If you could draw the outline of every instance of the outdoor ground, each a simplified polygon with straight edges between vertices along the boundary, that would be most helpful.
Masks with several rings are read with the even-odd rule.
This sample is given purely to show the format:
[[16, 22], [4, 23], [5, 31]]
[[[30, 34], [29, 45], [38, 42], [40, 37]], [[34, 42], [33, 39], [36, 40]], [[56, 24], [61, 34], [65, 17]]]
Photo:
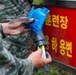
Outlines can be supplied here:
[[41, 69], [35, 72], [34, 75], [76, 75], [76, 74], [73, 74], [63, 69], [59, 66], [60, 67], [56, 66], [56, 64], [55, 63], [51, 63], [49, 66], [49, 71], [47, 72], [45, 72]]

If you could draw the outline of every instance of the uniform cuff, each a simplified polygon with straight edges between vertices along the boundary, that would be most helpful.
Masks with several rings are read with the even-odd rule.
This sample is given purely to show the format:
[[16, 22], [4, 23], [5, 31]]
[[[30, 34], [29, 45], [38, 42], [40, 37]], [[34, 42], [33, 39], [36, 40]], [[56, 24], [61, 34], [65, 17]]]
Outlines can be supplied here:
[[28, 63], [27, 67], [28, 67], [27, 71], [29, 74], [27, 75], [32, 75], [33, 73], [34, 68], [34, 64], [33, 64], [32, 60], [28, 59], [26, 59], [27, 61], [27, 65]]
[[24, 73], [21, 75], [25, 74], [26, 75], [33, 75], [34, 66], [33, 62], [29, 59], [23, 59], [24, 63], [23, 62], [24, 65], [23, 66], [24, 68], [22, 72]]

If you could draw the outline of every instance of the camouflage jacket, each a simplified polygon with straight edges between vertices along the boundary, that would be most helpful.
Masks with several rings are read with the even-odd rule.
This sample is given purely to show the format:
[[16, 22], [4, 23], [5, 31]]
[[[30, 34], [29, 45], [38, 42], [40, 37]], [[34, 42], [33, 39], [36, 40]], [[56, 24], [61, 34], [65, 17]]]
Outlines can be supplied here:
[[[1, 32], [0, 34], [0, 75], [32, 75], [33, 66], [33, 62], [32, 64], [31, 60], [27, 60], [27, 58], [25, 61], [25, 58], [29, 55], [31, 51], [30, 52], [30, 47], [32, 38], [31, 35], [31, 31], [28, 32], [20, 35], [12, 36], [8, 36], [5, 38], [3, 40]], [[0, 0], [0, 23], [5, 22], [11, 21], [12, 20], [23, 16], [27, 16], [28, 13], [31, 7], [31, 3], [30, 5], [27, 0]], [[1, 30], [1, 26], [0, 24], [0, 28]]]

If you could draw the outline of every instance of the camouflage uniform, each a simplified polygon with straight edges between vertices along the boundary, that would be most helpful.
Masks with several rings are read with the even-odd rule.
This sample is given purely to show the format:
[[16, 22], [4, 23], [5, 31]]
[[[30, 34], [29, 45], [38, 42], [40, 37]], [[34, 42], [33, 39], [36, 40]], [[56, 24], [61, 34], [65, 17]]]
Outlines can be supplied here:
[[[28, 49], [30, 49], [30, 45], [32, 44], [30, 44], [32, 39], [31, 35], [31, 31], [28, 32], [20, 35], [12, 36], [8, 36], [5, 38], [3, 40], [1, 32], [0, 34], [0, 75], [32, 75], [33, 69], [33, 64], [31, 60], [24, 59], [29, 55], [30, 52], [32, 52]], [[27, 15], [31, 7], [31, 5], [29, 4], [27, 0], [0, 0], [0, 23], [5, 22], [7, 22], [20, 17], [25, 16]], [[0, 25], [0, 31], [1, 29], [1, 23]], [[21, 59], [22, 57], [23, 59]]]

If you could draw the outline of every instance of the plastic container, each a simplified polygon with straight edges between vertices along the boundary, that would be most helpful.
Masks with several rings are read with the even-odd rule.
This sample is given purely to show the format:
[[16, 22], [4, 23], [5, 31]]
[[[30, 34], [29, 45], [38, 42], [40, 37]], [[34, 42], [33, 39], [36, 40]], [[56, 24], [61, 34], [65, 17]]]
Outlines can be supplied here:
[[33, 6], [30, 11], [27, 17], [28, 18], [34, 18], [34, 21], [31, 23], [25, 23], [26, 26], [36, 33], [39, 33], [42, 28], [43, 25], [47, 15], [50, 11], [50, 10], [44, 7], [39, 8], [35, 9], [34, 10], [34, 6]]

